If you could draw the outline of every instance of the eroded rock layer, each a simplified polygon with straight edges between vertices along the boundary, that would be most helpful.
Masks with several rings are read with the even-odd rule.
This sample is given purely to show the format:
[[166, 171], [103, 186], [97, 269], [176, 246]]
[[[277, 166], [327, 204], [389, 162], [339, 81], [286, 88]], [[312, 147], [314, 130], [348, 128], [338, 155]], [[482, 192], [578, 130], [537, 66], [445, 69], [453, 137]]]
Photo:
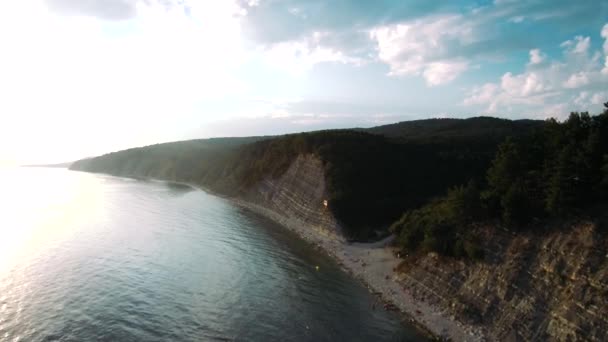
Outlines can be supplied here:
[[608, 255], [606, 235], [598, 231], [596, 225], [589, 223], [566, 228], [562, 231], [543, 235], [521, 234], [515, 235], [490, 229], [483, 229], [486, 259], [483, 263], [466, 263], [442, 259], [432, 254], [421, 257], [412, 257], [404, 263], [400, 280], [406, 291], [410, 291], [416, 298], [444, 308], [457, 320], [465, 324], [481, 328], [487, 340], [528, 341], [558, 340], [563, 341], [606, 341], [608, 337]]
[[267, 178], [247, 192], [243, 199], [261, 208], [274, 219], [285, 225], [301, 225], [310, 229], [312, 233], [330, 235], [337, 239], [342, 239], [341, 228], [327, 206], [326, 186], [322, 161], [314, 155], [299, 155], [282, 176], [276, 179]]
[[[410, 295], [419, 303], [435, 308], [436, 313], [474, 333], [470, 340], [509, 341], [608, 341], [608, 239], [594, 223], [572, 225], [550, 233], [510, 233], [494, 228], [480, 228], [478, 233], [485, 252], [485, 260], [481, 262], [463, 262], [434, 255], [412, 256], [406, 258], [393, 277], [380, 277]], [[275, 178], [268, 177], [234, 199], [295, 231], [309, 241], [318, 241], [320, 236], [329, 237], [331, 242], [325, 245], [333, 255], [344, 240], [340, 226], [324, 202], [328, 198], [323, 163], [316, 155], [299, 155], [282, 176]], [[75, 169], [124, 175], [130, 173], [98, 168], [84, 163]], [[138, 171], [135, 175], [174, 180], [165, 173], [143, 174]], [[406, 310], [422, 323], [434, 317], [419, 317], [418, 309]], [[120, 171], [129, 169], [120, 163]]]

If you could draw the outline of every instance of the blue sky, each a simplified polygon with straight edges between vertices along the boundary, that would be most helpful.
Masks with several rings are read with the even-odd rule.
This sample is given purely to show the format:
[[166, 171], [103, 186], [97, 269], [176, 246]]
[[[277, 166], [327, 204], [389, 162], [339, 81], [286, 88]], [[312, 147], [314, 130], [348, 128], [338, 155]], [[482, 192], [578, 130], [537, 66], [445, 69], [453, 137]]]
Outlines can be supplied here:
[[30, 0], [0, 3], [0, 43], [4, 54], [0, 58], [0, 87], [4, 95], [0, 107], [4, 119], [0, 129], [0, 162], [47, 162], [68, 160], [129, 147], [166, 141], [205, 137], [274, 134], [330, 128], [371, 126], [405, 120], [434, 117], [464, 117], [488, 115], [510, 118], [564, 118], [571, 110], [599, 112], [603, 102], [608, 101], [608, 1], [447, 1], [243, 0]]

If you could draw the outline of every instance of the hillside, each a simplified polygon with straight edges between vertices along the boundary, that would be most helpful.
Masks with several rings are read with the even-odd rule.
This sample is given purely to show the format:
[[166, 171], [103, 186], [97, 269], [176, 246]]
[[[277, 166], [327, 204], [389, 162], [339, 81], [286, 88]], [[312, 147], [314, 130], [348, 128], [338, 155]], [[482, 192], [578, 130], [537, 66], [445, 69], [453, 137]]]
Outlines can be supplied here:
[[[263, 180], [281, 177], [298, 155], [311, 154], [319, 156], [323, 163], [327, 185], [329, 208], [344, 227], [349, 238], [366, 239], [385, 234], [388, 226], [406, 210], [418, 207], [430, 199], [443, 193], [446, 188], [464, 183], [471, 179], [483, 179], [498, 144], [516, 127], [523, 127], [516, 133], [521, 135], [538, 126], [539, 122], [514, 122], [499, 119], [478, 118], [463, 120], [427, 120], [402, 123], [391, 126], [381, 126], [365, 132], [350, 130], [323, 131], [262, 138], [231, 138], [195, 140], [155, 145], [112, 153], [88, 160], [76, 162], [71, 169], [134, 177], [147, 177], [194, 183], [229, 196], [241, 195]], [[418, 141], [392, 139], [396, 135], [403, 136], [422, 124], [426, 129], [417, 133]], [[386, 137], [376, 133], [385, 133]], [[460, 130], [462, 134], [454, 134]]]
[[510, 120], [491, 117], [475, 117], [466, 119], [446, 118], [441, 118], [407, 121], [391, 124], [379, 126], [362, 130], [364, 131], [406, 141], [416, 141], [424, 143], [453, 142], [492, 141], [501, 141], [507, 136], [518, 136], [528, 134], [543, 125], [543, 121], [535, 120]]
[[[422, 122], [404, 123], [371, 129], [372, 133], [360, 130], [334, 130], [262, 138], [185, 141], [126, 150], [74, 163], [71, 169], [132, 177], [155, 178], [193, 183], [230, 197], [239, 203], [278, 222], [332, 255], [346, 268], [435, 334], [461, 340], [582, 340], [600, 341], [608, 326], [605, 309], [608, 281], [606, 213], [608, 188], [608, 110], [601, 114], [573, 113], [565, 122], [509, 121], [486, 118], [459, 120], [426, 120], [419, 132], [414, 128]], [[374, 244], [345, 243], [345, 240], [375, 240], [390, 233], [396, 236], [392, 247], [379, 248]]]

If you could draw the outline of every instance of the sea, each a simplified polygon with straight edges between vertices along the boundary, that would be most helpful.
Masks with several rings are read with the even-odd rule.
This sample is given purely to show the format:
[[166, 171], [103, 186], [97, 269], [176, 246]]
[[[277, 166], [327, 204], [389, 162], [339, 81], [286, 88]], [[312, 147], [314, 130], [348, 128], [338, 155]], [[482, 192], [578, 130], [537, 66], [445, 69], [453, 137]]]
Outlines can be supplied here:
[[359, 282], [341, 269], [333, 260], [286, 229], [230, 201], [188, 186], [157, 181], [144, 181], [51, 168], [6, 168], [0, 170], [0, 309], [0, 341], [427, 341], [426, 337], [395, 313], [382, 310], [375, 297]]

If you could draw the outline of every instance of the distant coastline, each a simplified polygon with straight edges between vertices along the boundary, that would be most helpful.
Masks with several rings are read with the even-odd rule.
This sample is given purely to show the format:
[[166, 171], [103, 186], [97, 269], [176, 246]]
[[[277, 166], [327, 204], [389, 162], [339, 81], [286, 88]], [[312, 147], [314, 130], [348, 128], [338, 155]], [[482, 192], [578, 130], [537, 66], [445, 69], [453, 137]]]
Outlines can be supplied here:
[[48, 164], [36, 164], [24, 165], [20, 165], [20, 167], [33, 168], [38, 168], [36, 167], [45, 168], [70, 168], [73, 163], [74, 162], [64, 162], [66, 163]]
[[395, 311], [401, 315], [403, 320], [415, 326], [422, 332], [427, 334], [431, 337], [439, 340], [446, 339], [458, 341], [483, 341], [483, 333], [477, 329], [461, 325], [443, 313], [441, 308], [418, 300], [401, 285], [398, 278], [398, 274], [394, 271], [402, 260], [395, 256], [398, 248], [390, 245], [395, 236], [389, 237], [381, 241], [366, 243], [347, 242], [343, 237], [331, 233], [321, 234], [301, 220], [281, 214], [261, 204], [236, 196], [229, 196], [195, 183], [163, 179], [153, 177], [129, 176], [119, 177], [150, 182], [157, 182], [188, 187], [225, 199], [238, 206], [244, 208], [264, 217], [291, 231], [318, 250], [328, 255], [346, 272], [362, 283], [378, 298], [377, 304], [369, 310], [380, 310]]

